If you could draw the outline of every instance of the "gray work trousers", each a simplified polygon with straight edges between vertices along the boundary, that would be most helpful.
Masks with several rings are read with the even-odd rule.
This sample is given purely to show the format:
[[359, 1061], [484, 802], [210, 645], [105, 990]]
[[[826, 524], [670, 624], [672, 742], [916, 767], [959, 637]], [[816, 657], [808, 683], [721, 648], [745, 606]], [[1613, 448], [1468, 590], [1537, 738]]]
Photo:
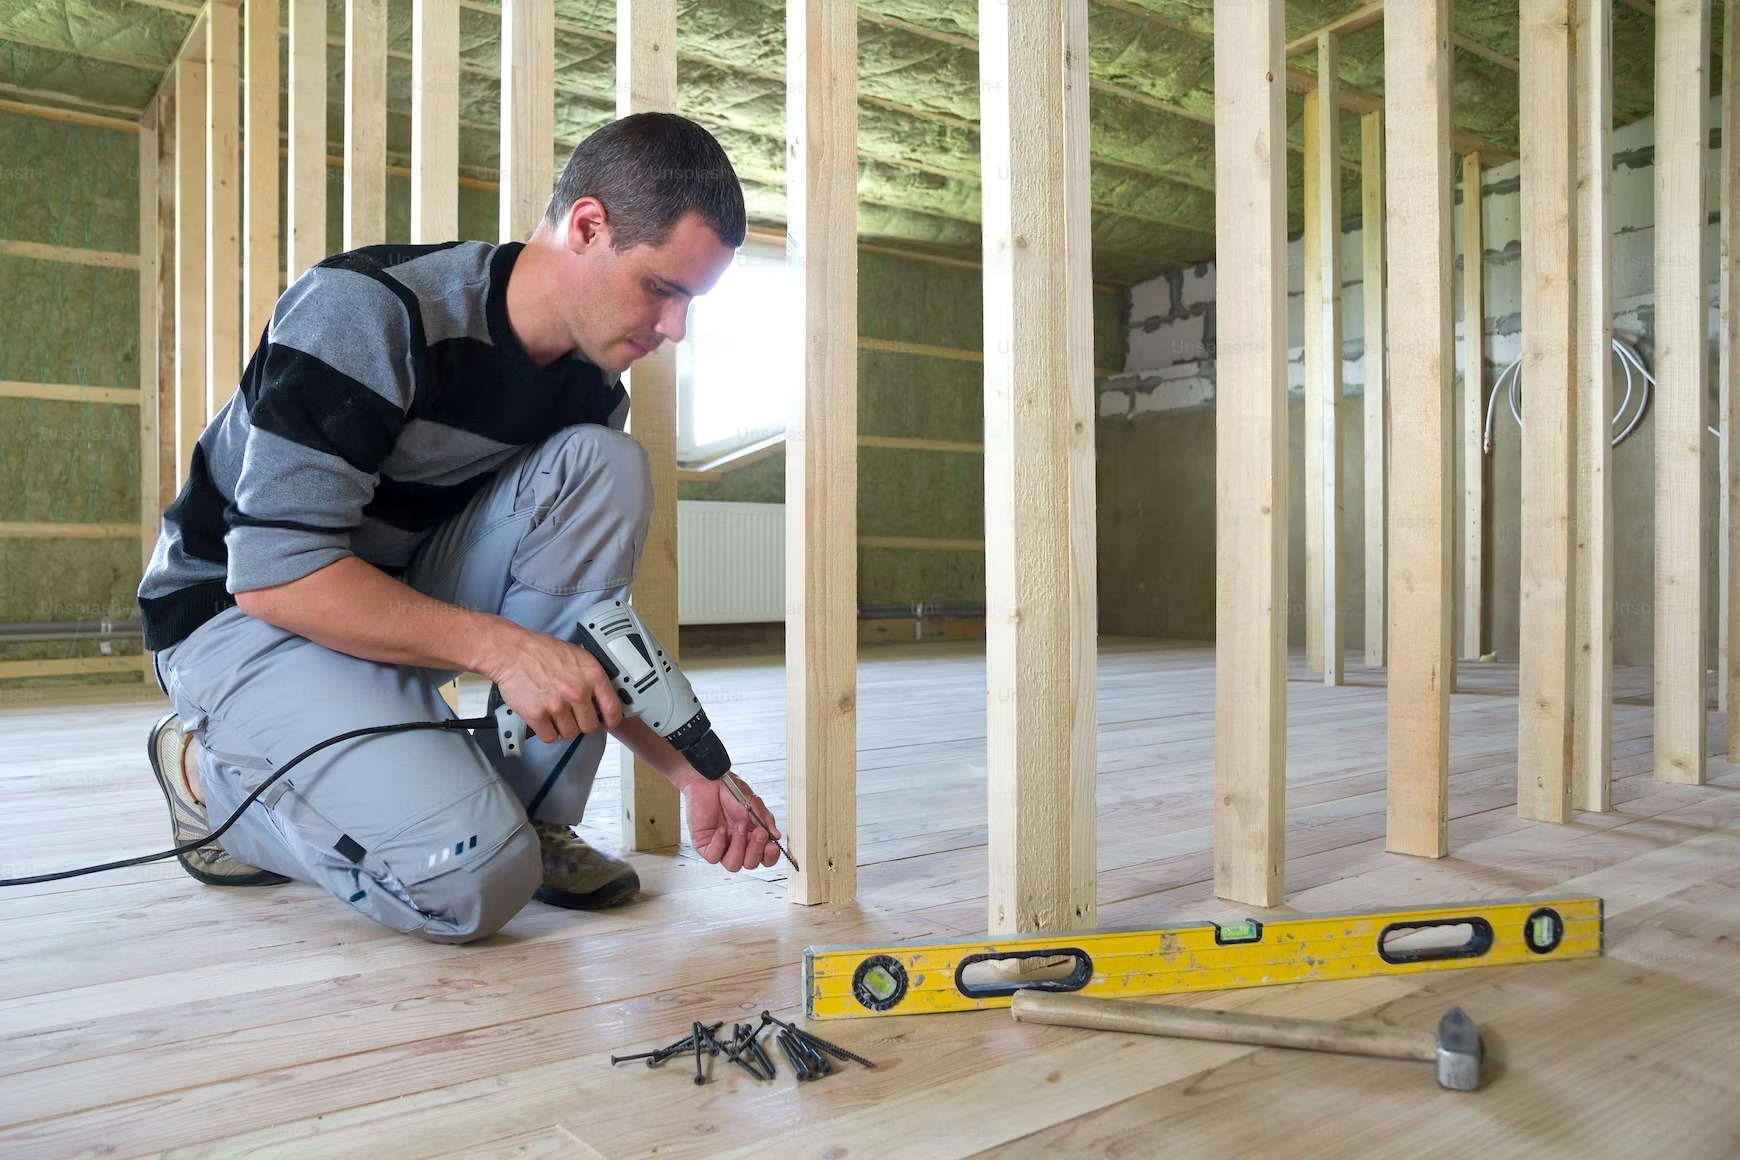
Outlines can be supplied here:
[[[462, 942], [492, 934], [522, 908], [542, 880], [539, 843], [527, 820], [579, 823], [606, 743], [604, 733], [547, 745], [531, 737], [519, 759], [487, 753], [466, 732], [416, 731], [359, 738], [313, 754], [270, 788], [219, 841], [246, 863], [318, 885], [373, 921], [438, 942]], [[526, 628], [572, 640], [579, 615], [598, 600], [625, 596], [637, 568], [650, 514], [651, 488], [646, 456], [632, 438], [598, 425], [570, 427], [509, 459], [490, 482], [421, 546], [404, 578], [416, 590], [459, 607], [497, 613]], [[275, 768], [322, 739], [364, 726], [452, 717], [437, 688], [455, 674], [356, 659], [229, 608], [156, 657], [159, 675], [184, 725], [201, 743], [200, 770], [207, 810], [214, 823], [227, 817]]]

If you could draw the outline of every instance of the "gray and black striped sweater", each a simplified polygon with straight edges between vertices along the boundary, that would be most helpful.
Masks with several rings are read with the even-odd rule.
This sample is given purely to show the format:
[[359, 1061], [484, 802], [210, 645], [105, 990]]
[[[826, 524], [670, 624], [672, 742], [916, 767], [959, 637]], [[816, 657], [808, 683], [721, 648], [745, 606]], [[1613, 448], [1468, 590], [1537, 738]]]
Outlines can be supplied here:
[[437, 524], [459, 511], [513, 453], [573, 424], [594, 423], [623, 429], [628, 399], [618, 380], [574, 353], [542, 368], [533, 363], [508, 327], [505, 287], [522, 245], [464, 242], [432, 246], [380, 245], [336, 255], [305, 272], [280, 298], [237, 392], [197, 440], [185, 486], [163, 515], [160, 534], [138, 592], [147, 649], [166, 649], [235, 602], [234, 593], [287, 584], [350, 554], [397, 574]]

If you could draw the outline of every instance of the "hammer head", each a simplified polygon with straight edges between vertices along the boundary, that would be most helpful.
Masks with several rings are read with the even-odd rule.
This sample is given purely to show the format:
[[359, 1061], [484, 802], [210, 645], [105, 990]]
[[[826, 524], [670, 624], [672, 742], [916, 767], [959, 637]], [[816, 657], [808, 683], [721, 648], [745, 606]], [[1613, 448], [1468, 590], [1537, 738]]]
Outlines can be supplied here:
[[1437, 1077], [1441, 1086], [1450, 1090], [1473, 1091], [1480, 1087], [1483, 1045], [1476, 1023], [1459, 1007], [1452, 1007], [1442, 1017], [1438, 1029], [1437, 1052]]

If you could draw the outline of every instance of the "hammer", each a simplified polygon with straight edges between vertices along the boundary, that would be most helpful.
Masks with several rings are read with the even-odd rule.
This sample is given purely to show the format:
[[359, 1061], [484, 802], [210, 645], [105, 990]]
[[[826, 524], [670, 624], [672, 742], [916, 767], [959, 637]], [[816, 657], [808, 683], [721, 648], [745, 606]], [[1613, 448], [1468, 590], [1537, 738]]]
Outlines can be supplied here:
[[1475, 1091], [1480, 1085], [1483, 1044], [1476, 1024], [1458, 1007], [1451, 1007], [1440, 1020], [1436, 1034], [1371, 1023], [1322, 1021], [1144, 1003], [1023, 989], [1012, 996], [1012, 1015], [1018, 1021], [1409, 1060], [1436, 1062], [1439, 1085], [1454, 1091]]

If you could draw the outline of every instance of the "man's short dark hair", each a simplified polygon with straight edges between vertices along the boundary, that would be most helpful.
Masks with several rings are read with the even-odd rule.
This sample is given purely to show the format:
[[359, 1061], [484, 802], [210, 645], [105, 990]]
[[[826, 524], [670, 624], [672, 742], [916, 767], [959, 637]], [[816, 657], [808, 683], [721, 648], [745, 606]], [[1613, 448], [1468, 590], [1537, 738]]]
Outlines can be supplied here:
[[576, 146], [557, 181], [545, 214], [546, 224], [558, 228], [575, 202], [590, 196], [604, 205], [614, 250], [621, 251], [643, 244], [662, 245], [682, 216], [695, 212], [726, 246], [735, 249], [743, 243], [746, 232], [746, 214], [741, 185], [723, 148], [707, 129], [683, 117], [667, 113], [641, 113], [615, 120], [596, 130]]

